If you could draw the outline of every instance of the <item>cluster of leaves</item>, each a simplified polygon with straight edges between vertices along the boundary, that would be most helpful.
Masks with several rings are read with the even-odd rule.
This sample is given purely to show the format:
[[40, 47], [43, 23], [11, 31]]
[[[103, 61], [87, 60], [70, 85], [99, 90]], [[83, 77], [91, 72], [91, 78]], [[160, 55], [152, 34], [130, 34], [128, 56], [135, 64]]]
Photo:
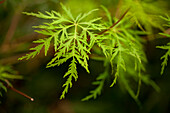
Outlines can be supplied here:
[[[147, 84], [152, 86], [158, 91], [159, 91], [159, 87], [151, 80], [150, 80], [148, 75], [144, 72], [146, 71], [145, 67], [145, 63], [147, 63], [147, 61], [144, 50], [143, 45], [144, 42], [139, 35], [145, 35], [148, 33], [141, 31], [137, 31], [136, 28], [132, 29], [134, 27], [133, 23], [129, 23], [129, 17], [127, 17], [124, 19], [117, 25], [101, 35], [97, 40], [97, 41], [96, 45], [101, 48], [101, 51], [103, 51], [103, 55], [106, 56], [104, 60], [109, 61], [107, 65], [111, 64], [112, 70], [112, 74], [115, 77], [110, 87], [114, 86], [116, 82], [118, 77], [119, 77], [119, 81], [122, 86], [128, 91], [131, 96], [135, 99], [137, 103], [139, 103], [138, 98], [138, 97], [140, 90], [141, 83], [142, 81]], [[92, 84], [97, 85], [99, 86], [95, 89], [96, 90], [91, 91], [89, 96], [86, 97], [82, 100], [87, 100], [91, 98], [96, 98], [97, 93], [99, 96], [107, 76], [111, 74], [109, 74], [108, 68], [107, 66], [104, 72], [98, 76], [97, 81]], [[103, 8], [105, 11], [109, 21], [104, 24], [107, 28], [113, 25], [112, 20], [112, 18], [108, 10], [104, 7]], [[138, 83], [137, 87], [138, 86], [136, 94], [135, 93], [133, 89], [134, 88], [131, 84], [132, 80], [133, 80]], [[113, 20], [117, 21], [116, 17]]]
[[[147, 35], [147, 32], [136, 30], [137, 26], [132, 23], [128, 21], [135, 17], [134, 15], [131, 15], [122, 20], [121, 21], [116, 18], [112, 18], [110, 13], [106, 8], [102, 6], [107, 15], [108, 21], [102, 21], [101, 17], [89, 19], [89, 15], [98, 10], [95, 9], [87, 13], [81, 14], [74, 18], [70, 10], [61, 4], [64, 14], [59, 14], [61, 13], [55, 11], [47, 12], [44, 14], [40, 12], [36, 13], [30, 13], [24, 12], [24, 14], [34, 16], [38, 18], [46, 19], [50, 21], [38, 26], [32, 26], [37, 29], [39, 29], [34, 31], [47, 36], [47, 38], [37, 40], [32, 42], [38, 44], [38, 46], [31, 48], [31, 52], [18, 59], [20, 60], [33, 58], [40, 53], [43, 48], [46, 56], [51, 45], [54, 48], [55, 52], [54, 56], [51, 60], [47, 65], [47, 68], [57, 66], [59, 66], [64, 63], [71, 60], [68, 70], [64, 75], [64, 78], [67, 77], [66, 81], [63, 85], [64, 89], [59, 99], [63, 99], [71, 86], [72, 88], [73, 78], [76, 82], [78, 80], [77, 64], [80, 64], [89, 74], [88, 63], [89, 57], [93, 49], [94, 53], [103, 58], [102, 60], [105, 62], [105, 71], [98, 76], [96, 81], [92, 83], [98, 87], [90, 92], [90, 95], [82, 99], [83, 101], [95, 98], [100, 95], [104, 85], [107, 77], [114, 77], [111, 87], [119, 80], [120, 83], [138, 103], [138, 97], [140, 90], [141, 83], [143, 82], [150, 85], [158, 91], [159, 91], [159, 87], [152, 81], [146, 73], [145, 65], [147, 62], [146, 56], [144, 50], [143, 44], [145, 41], [140, 37], [143, 35]], [[138, 84], [137, 90], [131, 84], [132, 81]], [[120, 22], [113, 27], [113, 21], [120, 21]], [[141, 27], [140, 22], [136, 20], [138, 27]], [[103, 53], [95, 53], [99, 49]], [[112, 73], [110, 73], [110, 68], [111, 66]]]
[[42, 24], [44, 25], [34, 26], [34, 28], [38, 28], [41, 30], [36, 30], [38, 33], [49, 36], [47, 37], [49, 38], [41, 39], [33, 42], [35, 43], [39, 43], [39, 45], [35, 47], [30, 49], [34, 51], [18, 59], [20, 60], [32, 58], [39, 54], [43, 47], [45, 48], [45, 56], [46, 56], [50, 46], [52, 40], [54, 40], [54, 46], [53, 46], [55, 51], [54, 58], [47, 64], [47, 68], [49, 67], [58, 66], [70, 59], [72, 59], [67, 72], [65, 74], [63, 78], [68, 77], [66, 82], [63, 85], [64, 89], [60, 98], [60, 99], [65, 98], [65, 94], [69, 91], [67, 90], [72, 87], [72, 82], [73, 78], [76, 82], [78, 77], [77, 70], [76, 64], [78, 63], [83, 67], [86, 69], [89, 74], [88, 63], [90, 51], [94, 44], [96, 39], [97, 33], [95, 32], [99, 31], [104, 28], [101, 23], [96, 23], [102, 18], [95, 18], [90, 20], [86, 20], [87, 17], [93, 12], [97, 10], [98, 9], [95, 9], [87, 13], [81, 14], [79, 14], [75, 19], [72, 15], [69, 9], [68, 9], [63, 5], [61, 4], [63, 10], [64, 10], [66, 15], [63, 15], [55, 11], [47, 12], [44, 14], [40, 12], [36, 14], [37, 13], [30, 13], [24, 12], [24, 14], [35, 16], [39, 18], [48, 19], [49, 19], [53, 22], [47, 23]]
[[[10, 67], [12, 66], [6, 66], [0, 65], [0, 89], [3, 89], [6, 93], [7, 91], [7, 86], [13, 87], [12, 86], [12, 85], [8, 80], [18, 79], [22, 79], [22, 76], [16, 74], [18, 73]], [[2, 96], [2, 92], [0, 90], [0, 96]]]
[[[163, 49], [168, 51], [161, 57], [161, 60], [163, 60], [162, 65], [161, 63], [162, 69], [161, 70], [161, 74], [163, 74], [165, 67], [166, 66], [168, 61], [168, 57], [170, 56], [170, 42], [168, 42], [167, 45], [161, 46], [157, 46], [157, 48]], [[161, 16], [161, 18], [165, 20], [166, 22], [167, 20], [167, 24], [164, 26], [170, 27], [170, 18], [167, 14], [167, 17], [165, 17]], [[170, 38], [170, 35], [165, 33], [160, 33], [160, 35], [165, 36], [165, 37]]]
[[129, 7], [131, 8], [131, 12], [130, 10], [129, 15], [131, 15], [131, 20], [135, 22], [141, 30], [150, 32], [151, 33], [153, 28], [157, 28], [163, 30], [163, 27], [161, 26], [162, 22], [158, 15], [162, 14], [162, 12], [165, 12], [163, 8], [161, 7], [164, 6], [164, 2], [162, 1], [151, 1], [153, 2], [142, 0], [123, 0], [122, 5], [121, 4], [122, 8], [123, 9]]

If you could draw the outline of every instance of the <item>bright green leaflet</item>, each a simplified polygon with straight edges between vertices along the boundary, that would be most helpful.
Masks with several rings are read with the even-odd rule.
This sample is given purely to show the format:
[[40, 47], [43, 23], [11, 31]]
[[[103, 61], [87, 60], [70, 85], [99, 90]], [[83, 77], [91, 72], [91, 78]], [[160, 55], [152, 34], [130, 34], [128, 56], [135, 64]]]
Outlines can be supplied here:
[[[161, 61], [162, 59], [163, 61], [161, 65], [162, 66], [161, 71], [161, 76], [163, 74], [165, 67], [166, 65], [167, 67], [168, 58], [170, 55], [170, 42], [168, 43], [166, 44], [168, 45], [161, 46], [157, 46], [157, 48], [163, 49], [168, 51], [161, 57]], [[165, 17], [161, 16], [161, 18], [165, 20], [166, 22], [167, 20], [167, 24], [164, 26], [170, 27], [170, 18], [167, 14], [167, 17]], [[168, 38], [170, 38], [170, 35], [165, 33], [160, 33], [160, 35], [162, 35]]]
[[108, 61], [106, 60], [104, 64], [105, 64], [105, 71], [99, 75], [96, 79], [97, 80], [92, 83], [93, 85], [97, 85], [97, 88], [93, 89], [95, 90], [90, 91], [90, 95], [89, 95], [82, 99], [82, 101], [86, 101], [92, 98], [96, 99], [98, 95], [100, 95], [104, 86], [104, 84], [106, 80], [106, 79], [109, 75], [109, 68], [110, 66]]
[[[62, 8], [65, 12], [66, 15], [63, 15], [55, 11], [47, 12], [45, 14], [38, 12], [40, 13], [30, 13], [24, 12], [24, 14], [29, 15], [35, 16], [39, 18], [48, 19], [52, 20], [51, 21], [50, 23], [44, 23], [43, 25], [35, 26], [34, 27], [34, 28], [38, 28], [43, 30], [36, 30], [38, 33], [49, 36], [47, 37], [49, 38], [41, 39], [33, 42], [35, 43], [39, 43], [39, 45], [34, 48], [29, 49], [31, 50], [35, 50], [18, 59], [20, 60], [32, 58], [39, 54], [43, 47], [45, 47], [45, 56], [47, 55], [52, 39], [54, 43], [55, 54], [53, 59], [47, 64], [47, 68], [60, 65], [67, 61], [68, 59], [72, 59], [67, 72], [65, 73], [64, 78], [67, 77], [66, 81], [63, 85], [64, 89], [60, 98], [61, 99], [65, 98], [65, 95], [72, 86], [72, 82], [73, 78], [76, 82], [78, 78], [77, 67], [76, 68], [77, 63], [81, 64], [81, 66], [85, 68], [88, 73], [89, 73], [88, 65], [89, 55], [87, 55], [92, 53], [90, 51], [94, 44], [96, 39], [97, 31], [99, 32], [100, 31], [105, 28], [101, 24], [97, 23], [101, 18], [94, 18], [90, 20], [86, 21], [86, 18], [91, 14], [96, 11], [98, 10], [96, 9], [95, 9], [87, 13], [81, 14], [79, 14], [75, 19], [72, 15], [69, 9], [68, 9], [63, 5], [61, 4]], [[87, 36], [89, 36], [89, 40], [88, 38]]]

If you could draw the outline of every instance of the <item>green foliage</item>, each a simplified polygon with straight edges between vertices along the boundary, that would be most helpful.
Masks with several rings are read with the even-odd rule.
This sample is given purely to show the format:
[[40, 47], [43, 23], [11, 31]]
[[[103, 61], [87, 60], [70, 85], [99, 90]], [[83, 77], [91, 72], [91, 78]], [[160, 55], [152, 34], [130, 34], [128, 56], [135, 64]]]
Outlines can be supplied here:
[[[77, 63], [81, 64], [81, 66], [85, 68], [89, 74], [88, 63], [89, 58], [88, 54], [90, 54], [90, 51], [94, 44], [96, 38], [95, 36], [97, 35], [96, 31], [100, 31], [104, 27], [100, 24], [96, 22], [102, 18], [95, 18], [90, 20], [86, 20], [87, 17], [95, 11], [97, 11], [97, 9], [95, 9], [87, 13], [81, 14], [79, 14], [75, 19], [72, 15], [72, 14], [69, 9], [68, 10], [65, 6], [61, 4], [62, 8], [65, 12], [65, 15], [62, 15], [56, 11], [46, 12], [46, 14], [38, 13], [28, 13], [24, 12], [24, 14], [35, 16], [39, 18], [47, 19], [51, 19], [53, 21], [49, 23], [44, 23], [44, 25], [34, 26], [34, 28], [38, 28], [42, 30], [36, 30], [38, 33], [49, 36], [45, 39], [40, 39], [32, 43], [39, 43], [39, 45], [35, 47], [30, 49], [34, 51], [18, 59], [20, 60], [32, 58], [39, 54], [43, 47], [45, 48], [45, 56], [46, 56], [50, 46], [50, 44], [53, 38], [55, 54], [53, 59], [47, 64], [47, 68], [49, 67], [58, 66], [70, 59], [72, 59], [71, 63], [69, 66], [68, 72], [65, 73], [64, 77], [69, 77], [64, 85], [63, 84], [64, 90], [60, 98], [60, 99], [65, 98], [65, 94], [68, 92], [69, 86], [71, 89], [72, 85], [72, 79], [74, 78], [76, 82], [78, 77], [76, 66]], [[88, 36], [90, 36], [89, 40]]]
[[[98, 39], [97, 44], [102, 49], [104, 56], [105, 54], [106, 59], [109, 59], [112, 67], [112, 73], [113, 73], [115, 77], [111, 85], [111, 88], [117, 82], [117, 78], [119, 77], [119, 81], [123, 84], [124, 87], [129, 93], [136, 101], [138, 103], [139, 103], [138, 98], [137, 100], [139, 94], [141, 83], [142, 80], [145, 83], [147, 83], [147, 80], [150, 80], [148, 76], [145, 75], [145, 68], [144, 64], [147, 62], [145, 54], [142, 43], [143, 43], [142, 39], [138, 36], [141, 35], [147, 34], [148, 33], [141, 31], [139, 31], [131, 29], [133, 25], [133, 23], [129, 23], [129, 18], [126, 17], [120, 24], [103, 34], [102, 38]], [[90, 96], [88, 96], [83, 100], [88, 100], [89, 98], [96, 97], [96, 94], [100, 94], [101, 88], [104, 80], [101, 80], [99, 86], [95, 89], [97, 90], [92, 91]], [[131, 78], [138, 82], [138, 89], [136, 94], [130, 85], [129, 80], [131, 80]], [[106, 8], [103, 7], [106, 12], [109, 22], [104, 24], [108, 27], [112, 25], [111, 15], [109, 13]], [[156, 85], [155, 87], [158, 91], [159, 89]], [[114, 20], [118, 21], [117, 20], [116, 17]], [[143, 79], [144, 77], [148, 79]]]
[[96, 79], [97, 80], [92, 83], [93, 85], [97, 85], [97, 88], [91, 91], [90, 90], [90, 95], [89, 95], [82, 99], [82, 101], [86, 101], [92, 98], [96, 99], [98, 94], [99, 95], [100, 95], [102, 90], [103, 89], [106, 78], [109, 76], [109, 67], [110, 65], [108, 61], [106, 59], [105, 66], [105, 71], [99, 75]]
[[123, 9], [129, 7], [131, 8], [129, 14], [132, 17], [131, 20], [132, 21], [136, 23], [140, 29], [145, 31], [145, 30], [151, 33], [152, 33], [153, 26], [154, 28], [158, 28], [162, 30], [163, 30], [163, 27], [161, 26], [162, 22], [158, 15], [163, 14], [161, 13], [165, 13], [166, 10], [164, 10], [163, 6], [165, 6], [165, 2], [163, 1], [155, 1], [149, 2], [148, 0], [148, 2], [144, 0], [123, 0], [122, 5], [122, 7]]
[[[157, 46], [157, 48], [163, 49], [168, 51], [161, 57], [161, 61], [162, 59], [163, 61], [161, 65], [162, 66], [161, 71], [161, 76], [163, 74], [165, 67], [166, 65], [167, 67], [168, 58], [170, 55], [170, 42], [168, 43], [166, 44], [168, 45], [161, 46]], [[167, 17], [165, 17], [161, 16], [161, 18], [165, 20], [166, 22], [167, 20], [167, 24], [164, 26], [170, 27], [170, 18], [167, 14]], [[170, 35], [165, 33], [161, 33], [159, 34], [168, 38], [170, 38]]]
[[[113, 81], [110, 87], [114, 86], [118, 80], [135, 100], [139, 103], [138, 97], [140, 90], [141, 83], [143, 82], [154, 87], [159, 92], [159, 87], [152, 81], [146, 73], [145, 65], [147, 61], [143, 46], [144, 40], [139, 35], [146, 35], [149, 33], [142, 31], [138, 31], [136, 26], [133, 22], [129, 22], [133, 16], [129, 16], [122, 20], [115, 26], [112, 29], [113, 21], [120, 21], [116, 18], [112, 18], [108, 10], [103, 6], [102, 7], [106, 13], [107, 18], [108, 16], [108, 21], [102, 21], [101, 17], [89, 19], [90, 18], [86, 19], [94, 12], [98, 10], [95, 9], [87, 13], [79, 14], [75, 19], [71, 12], [71, 11], [61, 4], [64, 14], [61, 14], [55, 11], [47, 12], [44, 14], [40, 12], [36, 13], [30, 13], [24, 12], [24, 14], [50, 20], [51, 21], [38, 26], [34, 26], [36, 32], [47, 36], [47, 38], [37, 40], [32, 42], [39, 45], [29, 50], [33, 51], [18, 59], [21, 60], [25, 59], [27, 60], [34, 57], [40, 53], [43, 48], [46, 56], [50, 47], [52, 41], [53, 39], [53, 47], [55, 51], [54, 58], [47, 64], [47, 68], [51, 67], [58, 66], [69, 60], [71, 60], [68, 70], [65, 74], [63, 78], [67, 77], [66, 81], [63, 85], [64, 89], [59, 99], [63, 99], [68, 91], [72, 86], [73, 82], [73, 78], [76, 82], [78, 78], [77, 64], [79, 64], [89, 73], [88, 65], [89, 55], [92, 49], [95, 53], [95, 54], [102, 57], [104, 61], [106, 61], [105, 71], [98, 76], [96, 81], [92, 83], [98, 87], [92, 91], [90, 91], [90, 95], [81, 100], [85, 101], [92, 98], [96, 99], [97, 95], [100, 95], [107, 77], [114, 77]], [[131, 86], [131, 81], [137, 83], [137, 91], [134, 86]], [[111, 64], [112, 70], [112, 74], [109, 73], [109, 68]], [[97, 49], [102, 52], [97, 53]], [[106, 31], [101, 33], [101, 30], [105, 30]]]
[[[146, 75], [145, 71], [146, 71], [145, 67], [145, 63], [147, 63], [147, 61], [145, 53], [143, 47], [144, 40], [143, 40], [138, 36], [141, 35], [147, 35], [147, 33], [142, 31], [138, 31], [131, 28], [134, 26], [133, 23], [129, 23], [130, 18], [126, 17], [120, 24], [104, 33], [101, 37], [97, 38], [97, 43], [96, 45], [100, 47], [103, 52], [106, 61], [109, 60], [112, 68], [112, 73], [115, 77], [111, 85], [111, 87], [115, 85], [118, 79], [123, 86], [136, 101], [139, 105], [140, 103], [138, 97], [140, 91], [141, 83], [142, 82], [146, 83], [146, 84], [150, 85], [158, 91], [159, 91], [159, 87], [151, 80], [150, 80], [148, 75]], [[108, 65], [106, 69], [106, 70], [97, 77], [97, 81], [93, 83], [95, 84], [93, 85], [98, 85], [96, 89], [92, 91], [90, 91], [90, 95], [82, 99], [84, 102], [84, 100], [88, 100], [91, 98], [96, 98], [97, 95], [100, 95], [102, 89], [106, 78], [109, 74]], [[105, 23], [106, 27], [107, 28], [111, 26], [112, 25], [112, 21], [111, 16], [109, 12], [106, 8], [102, 6], [102, 7], [105, 11], [109, 21]], [[135, 93], [133, 87], [130, 82], [130, 81], [134, 80], [137, 82], [138, 86], [136, 94]], [[113, 19], [117, 21], [116, 17]]]
[[[16, 71], [15, 71], [9, 66], [4, 66], [0, 65], [0, 89], [3, 89], [6, 93], [7, 91], [7, 87], [8, 85], [12, 86], [12, 85], [9, 81], [7, 84], [7, 80], [20, 79], [22, 79], [22, 77], [23, 76], [17, 75]], [[2, 96], [2, 92], [0, 92], [0, 96]]]
[[163, 49], [168, 51], [161, 57], [161, 61], [162, 59], [163, 61], [161, 65], [162, 66], [161, 70], [161, 74], [163, 74], [165, 67], [166, 65], [167, 67], [168, 58], [170, 55], [170, 43], [166, 43], [168, 44], [164, 46], [157, 46], [157, 48]]

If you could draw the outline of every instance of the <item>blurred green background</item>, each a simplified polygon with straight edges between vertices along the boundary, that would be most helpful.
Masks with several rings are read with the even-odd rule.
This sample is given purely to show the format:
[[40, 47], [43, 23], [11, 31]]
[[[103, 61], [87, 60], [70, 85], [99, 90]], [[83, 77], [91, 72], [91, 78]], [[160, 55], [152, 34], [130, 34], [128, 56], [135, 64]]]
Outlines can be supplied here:
[[[87, 74], [84, 69], [78, 67], [79, 76], [78, 80], [69, 91], [64, 100], [58, 100], [62, 90], [62, 85], [64, 82], [63, 75], [67, 69], [69, 64], [65, 63], [63, 66], [46, 69], [46, 65], [52, 56], [53, 51], [46, 57], [42, 54], [35, 58], [27, 61], [18, 61], [17, 59], [26, 53], [31, 46], [32, 48], [31, 42], [43, 36], [33, 32], [32, 26], [40, 24], [43, 20], [32, 17], [24, 15], [20, 12], [26, 11], [28, 12], [47, 11], [54, 10], [61, 11], [60, 2], [69, 7], [75, 15], [81, 12], [86, 12], [95, 8], [99, 8], [101, 4], [105, 6], [112, 12], [113, 16], [114, 16], [117, 9], [121, 0], [52, 0], [6, 0], [4, 3], [0, 4], [0, 45], [1, 43], [0, 52], [0, 64], [8, 65], [12, 65], [15, 70], [17, 70], [20, 75], [23, 75], [24, 79], [22, 80], [17, 80], [12, 82], [14, 87], [36, 99], [32, 102], [24, 97], [10, 90], [6, 94], [4, 91], [3, 97], [0, 97], [1, 102], [0, 107], [0, 113], [170, 113], [170, 59], [168, 65], [165, 70], [164, 75], [160, 75], [161, 64], [160, 57], [166, 52], [155, 48], [157, 45], [161, 45], [165, 44], [170, 40], [166, 39], [156, 39], [148, 41], [145, 46], [147, 57], [149, 62], [146, 69], [150, 75], [151, 79], [155, 81], [161, 89], [159, 93], [155, 91], [152, 87], [142, 84], [141, 92], [139, 98], [142, 104], [141, 109], [130, 96], [127, 92], [120, 88], [118, 84], [111, 88], [106, 84], [103, 90], [102, 95], [95, 100], [91, 100], [86, 102], [82, 102], [81, 99], [87, 95], [95, 86], [90, 85], [102, 71], [103, 73], [103, 62], [96, 61], [92, 60], [89, 61], [89, 68], [91, 72], [90, 74]], [[163, 7], [168, 10], [170, 2], [169, 0], [162, 0], [164, 2]], [[143, 0], [149, 3], [160, 2], [161, 0]], [[93, 16], [105, 15], [100, 11]]]

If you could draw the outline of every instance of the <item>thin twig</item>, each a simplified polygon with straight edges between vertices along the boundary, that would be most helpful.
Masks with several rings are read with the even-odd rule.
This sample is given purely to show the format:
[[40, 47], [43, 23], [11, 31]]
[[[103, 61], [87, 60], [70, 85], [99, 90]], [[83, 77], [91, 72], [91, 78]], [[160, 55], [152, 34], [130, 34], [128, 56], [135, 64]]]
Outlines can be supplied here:
[[31, 101], [35, 101], [33, 100], [35, 99], [22, 92], [16, 89], [12, 86], [10, 84], [8, 80], [5, 80], [6, 83], [8, 88], [21, 95], [31, 100]]
[[19, 94], [22, 95], [27, 98], [31, 100], [32, 101], [34, 101], [34, 98], [32, 98], [24, 93], [18, 90], [13, 87], [9, 87], [10, 89]]

